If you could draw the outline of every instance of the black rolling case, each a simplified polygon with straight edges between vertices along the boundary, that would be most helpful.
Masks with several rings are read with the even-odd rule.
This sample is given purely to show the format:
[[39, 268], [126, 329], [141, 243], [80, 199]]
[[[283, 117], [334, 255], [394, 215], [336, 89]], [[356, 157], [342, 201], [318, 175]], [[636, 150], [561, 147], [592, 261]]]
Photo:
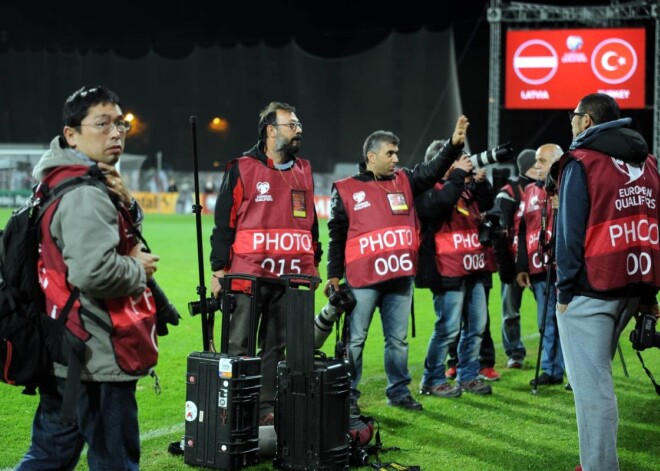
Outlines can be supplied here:
[[[258, 463], [258, 442], [259, 396], [261, 385], [261, 360], [255, 356], [256, 344], [256, 313], [258, 286], [258, 278], [244, 275], [233, 274], [226, 276], [223, 282], [221, 353], [209, 351], [193, 352], [188, 356], [187, 363], [184, 452], [184, 460], [186, 464], [231, 471]], [[250, 331], [248, 346], [249, 357], [228, 355], [229, 320], [232, 298], [230, 286], [232, 279], [248, 279], [252, 284]], [[212, 333], [213, 323], [211, 314], [209, 323]]]
[[[287, 277], [287, 345], [286, 360], [279, 363], [277, 371], [278, 383], [275, 410], [275, 428], [277, 435], [276, 456], [273, 461], [274, 466], [281, 469], [298, 470], [347, 470], [349, 461], [349, 398], [350, 376], [347, 362], [343, 359], [328, 358], [320, 352], [315, 353], [313, 343], [314, 293], [312, 289], [297, 288], [291, 283], [299, 278]], [[310, 278], [313, 283], [318, 283], [318, 279]]]

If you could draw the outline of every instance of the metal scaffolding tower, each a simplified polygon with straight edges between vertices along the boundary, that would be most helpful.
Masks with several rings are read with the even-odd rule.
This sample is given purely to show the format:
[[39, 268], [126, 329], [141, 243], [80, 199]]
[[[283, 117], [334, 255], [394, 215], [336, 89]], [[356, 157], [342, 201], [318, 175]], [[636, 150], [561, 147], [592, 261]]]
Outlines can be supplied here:
[[653, 53], [654, 61], [654, 69], [653, 140], [651, 148], [656, 157], [660, 159], [660, 61], [658, 57], [660, 53], [660, 6], [656, 1], [640, 0], [623, 3], [613, 1], [611, 5], [593, 6], [557, 6], [514, 2], [506, 3], [499, 0], [491, 0], [487, 15], [490, 26], [490, 65], [488, 127], [488, 148], [494, 148], [499, 142], [499, 134], [501, 99], [502, 43], [502, 23], [522, 24], [527, 23], [544, 23], [544, 22], [580, 24], [590, 27], [608, 27], [619, 26], [629, 20], [655, 20], [655, 44]]

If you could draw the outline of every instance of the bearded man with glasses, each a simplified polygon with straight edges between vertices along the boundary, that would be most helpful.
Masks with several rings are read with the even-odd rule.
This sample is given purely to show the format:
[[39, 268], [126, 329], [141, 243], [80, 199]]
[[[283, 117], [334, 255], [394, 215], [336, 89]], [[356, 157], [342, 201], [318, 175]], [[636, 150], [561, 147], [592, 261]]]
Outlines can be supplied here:
[[[222, 290], [221, 281], [226, 273], [241, 273], [260, 277], [260, 285], [257, 297], [259, 324], [257, 335], [262, 377], [260, 397], [260, 425], [273, 425], [278, 363], [284, 359], [286, 336], [286, 309], [284, 285], [276, 280], [282, 274], [298, 274], [318, 276], [318, 265], [322, 252], [319, 240], [318, 223], [314, 203], [314, 182], [309, 161], [298, 157], [302, 138], [302, 125], [296, 115], [294, 107], [285, 103], [272, 102], [260, 112], [258, 128], [259, 140], [253, 148], [227, 164], [215, 207], [215, 225], [211, 238], [212, 293], [217, 298]], [[242, 280], [233, 280], [231, 288], [236, 294], [236, 306], [230, 317], [229, 355], [247, 355], [250, 312], [249, 283]]]

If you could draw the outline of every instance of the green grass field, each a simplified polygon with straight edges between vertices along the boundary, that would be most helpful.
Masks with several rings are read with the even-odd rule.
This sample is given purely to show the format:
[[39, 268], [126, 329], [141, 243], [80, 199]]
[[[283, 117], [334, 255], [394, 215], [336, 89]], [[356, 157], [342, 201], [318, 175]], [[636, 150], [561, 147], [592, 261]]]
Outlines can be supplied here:
[[[361, 405], [364, 413], [375, 416], [379, 420], [383, 446], [401, 449], [381, 454], [381, 460], [421, 466], [422, 470], [503, 471], [544, 470], [572, 470], [579, 461], [577, 437], [572, 394], [561, 386], [541, 387], [537, 395], [532, 395], [528, 382], [534, 376], [539, 338], [532, 292], [526, 291], [523, 300], [523, 336], [529, 354], [522, 370], [505, 370], [506, 358], [501, 346], [499, 285], [495, 276], [490, 303], [492, 333], [497, 347], [497, 367], [503, 378], [493, 384], [493, 395], [484, 397], [464, 394], [458, 399], [445, 399], [418, 396], [416, 389], [422, 374], [426, 348], [435, 317], [429, 292], [417, 289], [415, 296], [417, 336], [410, 339], [409, 367], [413, 378], [412, 392], [424, 405], [424, 412], [403, 411], [386, 405], [382, 331], [376, 315], [365, 352]], [[198, 299], [199, 274], [197, 260], [195, 217], [191, 214], [166, 216], [148, 215], [144, 232], [153, 251], [162, 257], [156, 278], [183, 316], [179, 327], [170, 327], [170, 335], [160, 339], [160, 357], [157, 369], [163, 393], [155, 396], [152, 379], [144, 378], [137, 384], [142, 444], [142, 470], [187, 470], [182, 458], [168, 455], [168, 443], [181, 439], [184, 428], [185, 377], [187, 355], [202, 348], [200, 317], [188, 315], [187, 303]], [[658, 471], [657, 458], [660, 454], [660, 417], [659, 398], [630, 346], [626, 333], [621, 343], [629, 374], [626, 379], [618, 357], [612, 362], [619, 402], [619, 453], [622, 471]], [[0, 470], [12, 469], [29, 446], [31, 422], [38, 398], [20, 395], [20, 389], [1, 384], [0, 389], [0, 427], [3, 444], [0, 453]], [[660, 350], [655, 349], [642, 352], [647, 366], [660, 378]], [[208, 260], [212, 218], [204, 216], [204, 259]], [[273, 470], [271, 462], [264, 462], [248, 470]], [[315, 297], [318, 310], [326, 300], [319, 291]], [[0, 222], [3, 227], [10, 211], [4, 209], [0, 214]], [[322, 238], [325, 246], [327, 230], [322, 222]], [[84, 455], [78, 469], [88, 469]], [[323, 259], [321, 273], [324, 278], [325, 263]]]

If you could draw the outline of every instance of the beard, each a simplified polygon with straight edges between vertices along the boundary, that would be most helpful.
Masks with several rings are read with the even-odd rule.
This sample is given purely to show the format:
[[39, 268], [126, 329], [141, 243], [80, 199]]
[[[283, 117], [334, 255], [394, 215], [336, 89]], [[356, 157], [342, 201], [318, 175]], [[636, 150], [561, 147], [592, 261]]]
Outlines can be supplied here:
[[282, 138], [278, 138], [277, 146], [277, 150], [282, 153], [288, 157], [293, 157], [299, 152], [301, 144], [301, 136], [295, 136], [288, 141], [280, 140]]

